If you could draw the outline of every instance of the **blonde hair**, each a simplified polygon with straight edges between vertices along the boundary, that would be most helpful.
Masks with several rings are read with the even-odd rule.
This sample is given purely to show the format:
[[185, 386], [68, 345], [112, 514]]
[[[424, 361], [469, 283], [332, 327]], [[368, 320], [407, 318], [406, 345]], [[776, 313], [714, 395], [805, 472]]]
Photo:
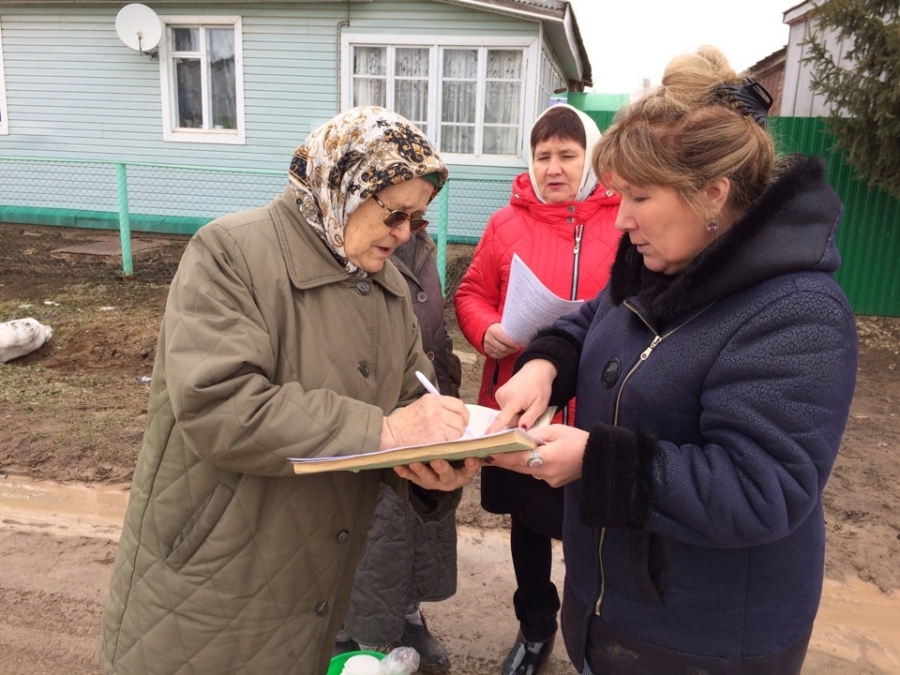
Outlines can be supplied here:
[[704, 45], [695, 53], [680, 55], [668, 64], [660, 86], [627, 106], [617, 114], [612, 125], [604, 134], [594, 154], [593, 167], [601, 181], [606, 184], [612, 172], [636, 186], [660, 185], [674, 188], [688, 204], [704, 217], [708, 216], [708, 206], [699, 193], [710, 182], [725, 177], [730, 180], [731, 188], [726, 208], [736, 219], [762, 193], [770, 179], [775, 161], [774, 143], [769, 133], [748, 115], [742, 112], [717, 91], [719, 85], [740, 85], [741, 80], [718, 48]]

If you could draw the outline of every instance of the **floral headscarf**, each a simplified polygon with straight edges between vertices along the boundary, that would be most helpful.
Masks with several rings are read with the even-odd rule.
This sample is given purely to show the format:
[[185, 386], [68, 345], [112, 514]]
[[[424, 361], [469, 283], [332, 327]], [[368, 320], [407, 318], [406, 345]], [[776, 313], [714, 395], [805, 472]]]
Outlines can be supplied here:
[[365, 272], [348, 260], [344, 250], [344, 230], [350, 215], [369, 197], [387, 187], [418, 177], [427, 177], [435, 186], [435, 195], [448, 179], [448, 170], [430, 142], [418, 128], [400, 115], [379, 107], [362, 106], [341, 113], [313, 132], [294, 153], [289, 172], [290, 185], [302, 214], [350, 275], [366, 276]]
[[[588, 198], [595, 190], [598, 184], [598, 180], [592, 169], [592, 159], [595, 148], [601, 138], [601, 134], [595, 122], [583, 112], [567, 104], [559, 104], [557, 105], [569, 109], [575, 113], [584, 127], [586, 139], [585, 162], [579, 189], [573, 201], [582, 201]], [[533, 150], [529, 156], [529, 170], [532, 186], [537, 197], [542, 203], [546, 203], [545, 197], [541, 194], [534, 169], [534, 155]], [[553, 108], [548, 108], [536, 119], [539, 119]]]

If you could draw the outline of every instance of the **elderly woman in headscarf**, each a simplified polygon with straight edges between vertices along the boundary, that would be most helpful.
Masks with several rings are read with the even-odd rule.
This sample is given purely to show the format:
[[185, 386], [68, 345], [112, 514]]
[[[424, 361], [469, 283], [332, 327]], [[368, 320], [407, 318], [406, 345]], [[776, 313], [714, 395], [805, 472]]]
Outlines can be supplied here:
[[189, 244], [171, 286], [153, 371], [147, 429], [139, 456], [102, 625], [101, 660], [104, 673], [326, 674], [336, 634], [347, 611], [353, 577], [383, 480], [412, 503], [423, 520], [441, 519], [457, 505], [461, 487], [476, 473], [479, 461], [471, 459], [460, 469], [441, 461], [382, 470], [295, 475], [288, 458], [349, 455], [461, 437], [469, 417], [460, 399], [427, 394], [415, 374], [418, 369], [434, 379], [402, 277], [388, 260], [396, 248], [427, 223], [424, 210], [447, 179], [447, 169], [423, 134], [404, 118], [376, 107], [347, 110], [310, 135], [293, 157], [288, 188], [265, 208], [223, 216], [200, 229]]

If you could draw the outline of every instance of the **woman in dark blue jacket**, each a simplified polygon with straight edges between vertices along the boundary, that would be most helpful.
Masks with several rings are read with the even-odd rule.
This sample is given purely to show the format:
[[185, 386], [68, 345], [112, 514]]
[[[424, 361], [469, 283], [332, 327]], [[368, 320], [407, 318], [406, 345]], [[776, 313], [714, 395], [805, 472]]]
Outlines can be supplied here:
[[841, 262], [834, 241], [842, 207], [819, 162], [802, 157], [776, 162], [765, 116], [772, 98], [757, 83], [739, 78], [716, 48], [706, 47], [670, 62], [661, 87], [625, 108], [601, 140], [593, 165], [603, 182], [623, 197], [616, 226], [624, 232], [609, 285], [599, 296], [539, 335], [518, 361], [518, 373], [497, 394], [501, 421], [528, 427], [547, 404], [563, 405], [573, 395], [579, 400], [575, 428], [556, 425], [533, 432], [547, 442], [536, 452], [494, 456], [492, 463], [566, 488], [564, 543], [567, 572], [562, 613], [563, 633], [570, 658], [583, 673], [626, 675], [705, 673], [711, 675], [800, 674], [821, 593], [825, 543], [822, 492], [839, 448], [855, 384], [857, 349], [854, 315], [832, 275]]

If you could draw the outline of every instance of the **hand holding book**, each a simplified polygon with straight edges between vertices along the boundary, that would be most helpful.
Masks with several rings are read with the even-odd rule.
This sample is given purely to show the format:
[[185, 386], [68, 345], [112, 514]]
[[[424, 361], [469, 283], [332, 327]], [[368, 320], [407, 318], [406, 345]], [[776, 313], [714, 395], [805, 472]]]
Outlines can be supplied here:
[[[302, 474], [341, 470], [358, 471], [364, 469], [384, 468], [420, 462], [426, 463], [436, 459], [443, 459], [450, 462], [471, 457], [482, 458], [491, 455], [522, 450], [530, 450], [540, 445], [541, 441], [519, 428], [505, 429], [491, 433], [486, 432], [499, 411], [473, 404], [466, 404], [469, 414], [470, 437], [464, 433], [456, 440], [399, 447], [366, 454], [329, 457], [291, 458], [295, 473]], [[540, 421], [533, 428], [549, 423], [556, 409], [548, 409]]]

